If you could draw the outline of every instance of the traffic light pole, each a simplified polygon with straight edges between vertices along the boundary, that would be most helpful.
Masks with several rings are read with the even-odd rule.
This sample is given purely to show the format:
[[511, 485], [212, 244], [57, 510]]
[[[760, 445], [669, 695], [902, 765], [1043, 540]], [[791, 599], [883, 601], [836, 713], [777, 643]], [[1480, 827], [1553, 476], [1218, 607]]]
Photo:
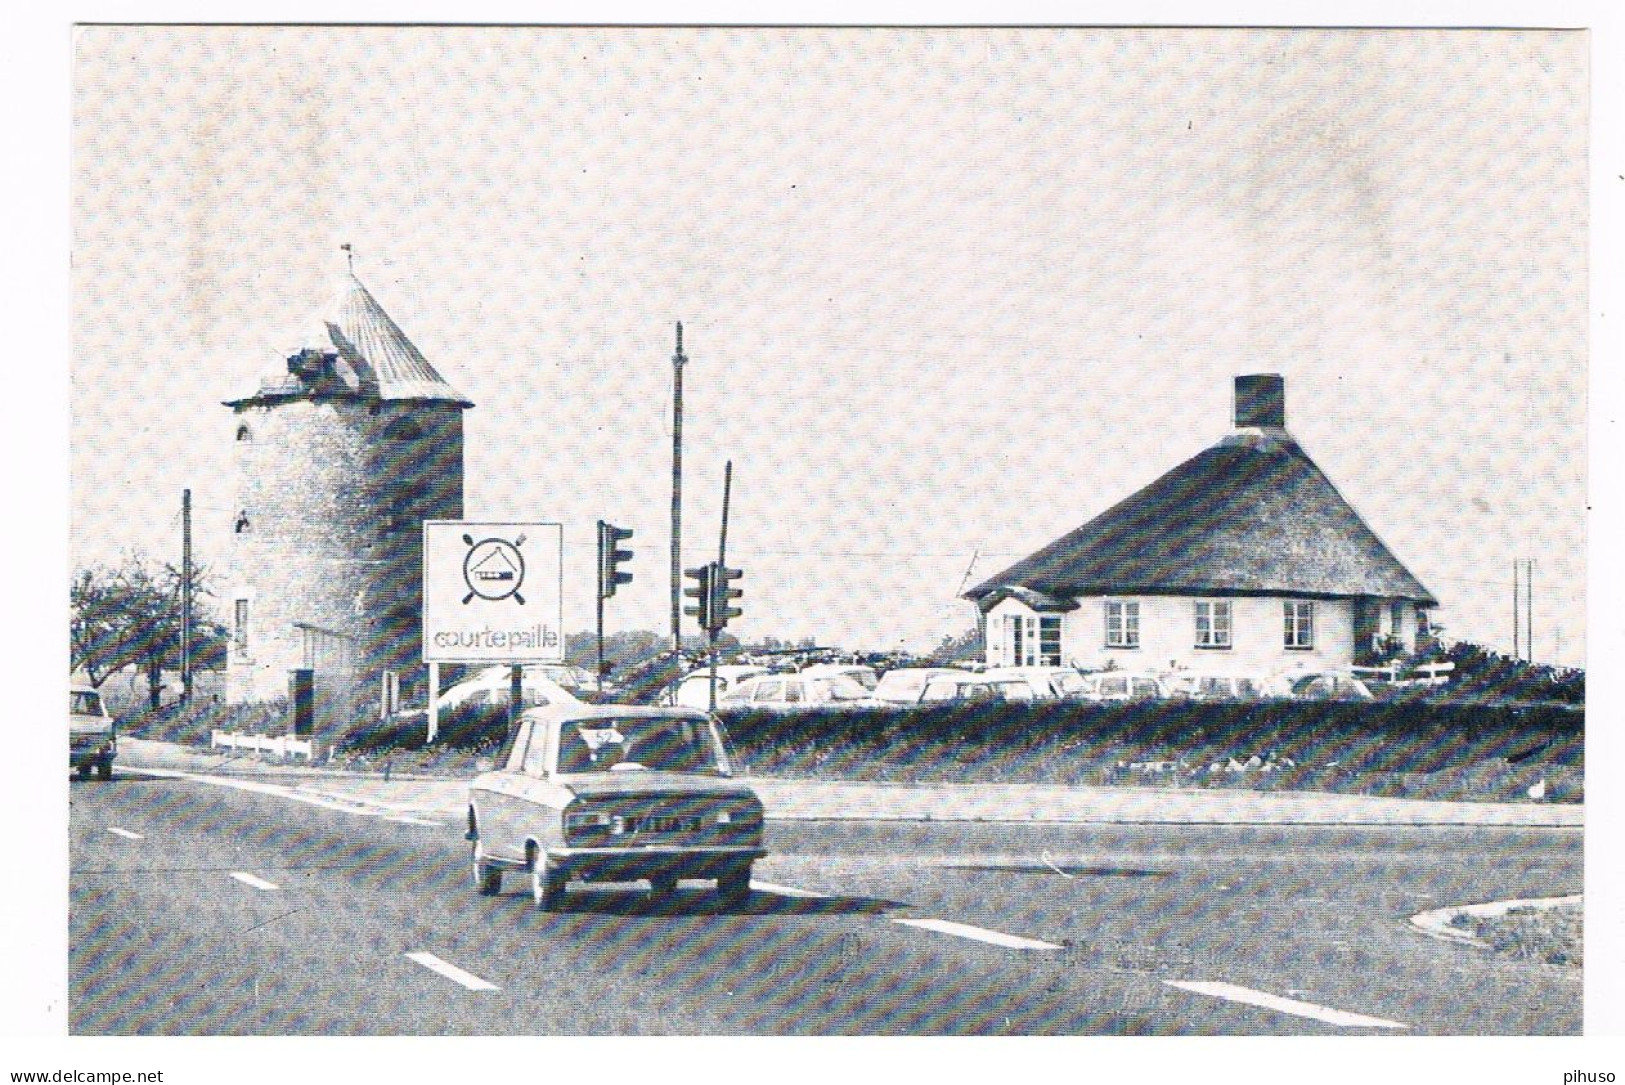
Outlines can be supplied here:
[[671, 517], [671, 627], [673, 660], [676, 674], [672, 687], [674, 691], [682, 673], [681, 628], [682, 600], [681, 530], [682, 369], [686, 359], [682, 347], [682, 325], [679, 321], [676, 326], [676, 352], [673, 357], [673, 451]]
[[[717, 569], [725, 568], [726, 545], [731, 486], [732, 465], [730, 461], [726, 461]], [[712, 627], [708, 632], [709, 690], [709, 710], [715, 713], [716, 707], [717, 654], [718, 627]]]

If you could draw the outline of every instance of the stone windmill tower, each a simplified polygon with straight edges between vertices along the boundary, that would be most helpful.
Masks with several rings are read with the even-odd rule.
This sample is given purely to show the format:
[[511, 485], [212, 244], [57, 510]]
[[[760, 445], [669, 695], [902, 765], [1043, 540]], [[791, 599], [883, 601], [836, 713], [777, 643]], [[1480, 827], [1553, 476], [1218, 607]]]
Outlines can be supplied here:
[[264, 380], [255, 393], [225, 402], [233, 411], [231, 443], [236, 492], [227, 602], [233, 640], [228, 654], [227, 697], [233, 704], [287, 697], [293, 670], [312, 671], [318, 702], [342, 695], [391, 671], [412, 683], [420, 670], [422, 520], [463, 518], [463, 411], [474, 405], [446, 383], [351, 271], [325, 310], [305, 329], [286, 360], [286, 372]]

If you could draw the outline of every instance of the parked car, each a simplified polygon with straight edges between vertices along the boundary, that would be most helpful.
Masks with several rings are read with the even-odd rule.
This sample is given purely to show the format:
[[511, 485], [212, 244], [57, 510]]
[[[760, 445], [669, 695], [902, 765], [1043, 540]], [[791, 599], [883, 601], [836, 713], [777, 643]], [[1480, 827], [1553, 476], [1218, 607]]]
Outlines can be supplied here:
[[[509, 666], [499, 665], [483, 669], [475, 675], [450, 687], [440, 694], [436, 700], [437, 710], [442, 713], [470, 704], [506, 707], [511, 697], [511, 671]], [[550, 677], [544, 667], [523, 666], [521, 677], [522, 703], [527, 706], [547, 704], [567, 704], [580, 703], [576, 696]]]
[[102, 780], [112, 780], [117, 748], [116, 724], [104, 705], [99, 691], [90, 686], [70, 685], [70, 740], [69, 763], [81, 779], [88, 778], [94, 769]]
[[1270, 695], [1270, 683], [1263, 678], [1245, 675], [1185, 673], [1165, 680], [1172, 695], [1197, 700], [1256, 700]]
[[818, 675], [796, 674], [759, 674], [735, 684], [725, 698], [719, 698], [719, 707], [744, 707], [785, 711], [826, 707], [863, 707], [878, 704], [869, 691], [852, 678], [838, 674]]
[[821, 663], [810, 665], [801, 669], [800, 673], [804, 675], [820, 676], [827, 675], [843, 675], [856, 681], [868, 691], [873, 691], [878, 683], [878, 676], [873, 668], [860, 664], [841, 664]]
[[954, 701], [1027, 702], [1051, 699], [1036, 692], [1031, 681], [1023, 677], [997, 677], [992, 675], [972, 674], [936, 675], [926, 681], [918, 703]]
[[[686, 675], [678, 684], [675, 695], [675, 704], [702, 709], [710, 708], [710, 668], [703, 668]], [[769, 668], [760, 665], [729, 664], [717, 666], [716, 695], [719, 703], [736, 684], [752, 676], [769, 673]]]
[[690, 708], [576, 704], [547, 705], [524, 712], [494, 771], [483, 773], [472, 782], [467, 816], [475, 889], [484, 896], [500, 893], [505, 872], [527, 873], [534, 902], [542, 910], [557, 910], [571, 880], [615, 882], [647, 880], [656, 895], [670, 894], [682, 878], [715, 879], [723, 902], [735, 907], [749, 898], [751, 865], [763, 856], [763, 805], [750, 787], [737, 779], [724, 728], [711, 714]]
[[1170, 690], [1161, 677], [1155, 674], [1120, 671], [1105, 671], [1085, 676], [1087, 683], [1086, 698], [1096, 701], [1134, 701], [1167, 698], [1170, 694]]
[[1017, 681], [1025, 683], [1032, 691], [1032, 699], [1040, 700], [1061, 699], [1082, 699], [1087, 696], [1089, 685], [1081, 673], [1070, 667], [1052, 667], [1025, 666], [987, 669], [980, 677], [992, 681]]
[[1369, 701], [1375, 699], [1373, 693], [1364, 681], [1349, 674], [1340, 672], [1316, 672], [1289, 676], [1286, 680], [1290, 697], [1297, 699], [1310, 700]]
[[872, 696], [879, 701], [894, 704], [910, 704], [918, 702], [926, 684], [931, 678], [942, 675], [966, 677], [970, 672], [955, 668], [898, 668], [882, 673]]
[[999, 694], [980, 675], [965, 673], [961, 674], [939, 674], [928, 678], [922, 688], [917, 703], [937, 703], [953, 701], [990, 701], [999, 699]]

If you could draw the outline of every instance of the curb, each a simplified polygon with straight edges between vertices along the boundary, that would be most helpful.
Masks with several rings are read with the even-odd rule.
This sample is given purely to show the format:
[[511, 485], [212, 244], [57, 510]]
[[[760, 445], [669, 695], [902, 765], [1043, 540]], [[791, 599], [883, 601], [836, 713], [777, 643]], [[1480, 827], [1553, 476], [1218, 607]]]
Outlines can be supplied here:
[[1440, 940], [1490, 949], [1489, 943], [1452, 925], [1452, 920], [1459, 915], [1478, 917], [1496, 917], [1518, 908], [1544, 910], [1584, 901], [1582, 893], [1569, 896], [1507, 900], [1449, 907], [1427, 911], [1410, 917], [1410, 924], [1420, 933]]

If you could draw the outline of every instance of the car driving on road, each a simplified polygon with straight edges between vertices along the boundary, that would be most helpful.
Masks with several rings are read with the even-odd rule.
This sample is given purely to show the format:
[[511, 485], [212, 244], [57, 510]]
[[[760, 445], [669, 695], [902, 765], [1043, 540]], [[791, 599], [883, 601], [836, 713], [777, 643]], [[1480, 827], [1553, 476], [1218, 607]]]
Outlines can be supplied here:
[[556, 704], [525, 711], [495, 770], [476, 777], [471, 787], [468, 821], [475, 887], [483, 895], [499, 893], [505, 871], [528, 874], [533, 899], [545, 911], [559, 908], [570, 880], [617, 882], [647, 880], [656, 895], [670, 894], [681, 878], [714, 879], [723, 902], [734, 907], [749, 898], [752, 863], [763, 856], [763, 806], [751, 788], [738, 780], [721, 723], [704, 711], [680, 707]]
[[70, 686], [70, 765], [82, 779], [89, 777], [93, 768], [104, 781], [112, 778], [117, 749], [116, 727], [97, 690], [90, 686]]

